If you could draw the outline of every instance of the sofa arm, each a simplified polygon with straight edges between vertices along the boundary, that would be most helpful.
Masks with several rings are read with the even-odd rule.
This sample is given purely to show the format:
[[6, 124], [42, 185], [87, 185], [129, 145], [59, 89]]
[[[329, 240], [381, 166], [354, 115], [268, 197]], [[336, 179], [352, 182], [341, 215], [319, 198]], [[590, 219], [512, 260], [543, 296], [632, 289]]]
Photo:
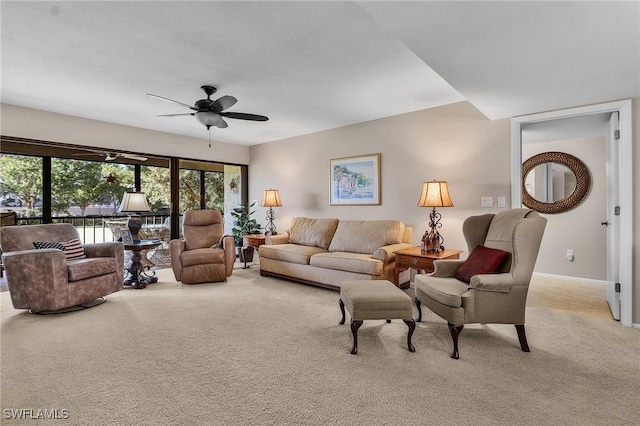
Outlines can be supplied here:
[[182, 267], [181, 262], [181, 253], [185, 250], [186, 246], [185, 241], [177, 239], [170, 241], [170, 246], [171, 264], [175, 277], [177, 281], [181, 281], [181, 271]]
[[471, 277], [470, 286], [479, 291], [488, 291], [493, 292], [508, 293], [511, 291], [511, 287], [516, 284], [512, 274], [508, 273], [504, 273], [500, 274], [486, 274], [476, 275]]
[[16, 251], [2, 254], [2, 258], [6, 272], [7, 282], [10, 292], [13, 305], [16, 309], [30, 309], [36, 312], [48, 309], [54, 305], [53, 299], [60, 303], [60, 308], [68, 306], [69, 296], [68, 278], [66, 256], [61, 250], [51, 249]]
[[87, 244], [83, 245], [86, 256], [90, 258], [97, 257], [115, 257], [117, 264], [117, 272], [119, 277], [124, 277], [124, 245], [120, 242], [106, 242], [102, 243]]
[[411, 248], [413, 244], [405, 243], [396, 244], [385, 246], [378, 248], [372, 255], [374, 259], [380, 260], [386, 263], [395, 262], [395, 252], [406, 249]]
[[270, 245], [281, 244], [285, 244], [289, 242], [289, 235], [287, 234], [275, 234], [277, 235], [272, 235], [266, 236], [265, 243], [265, 244]]
[[443, 278], [450, 278], [454, 276], [460, 267], [466, 260], [452, 259], [444, 259], [442, 260], [436, 260], [433, 262], [434, 268], [433, 276]]

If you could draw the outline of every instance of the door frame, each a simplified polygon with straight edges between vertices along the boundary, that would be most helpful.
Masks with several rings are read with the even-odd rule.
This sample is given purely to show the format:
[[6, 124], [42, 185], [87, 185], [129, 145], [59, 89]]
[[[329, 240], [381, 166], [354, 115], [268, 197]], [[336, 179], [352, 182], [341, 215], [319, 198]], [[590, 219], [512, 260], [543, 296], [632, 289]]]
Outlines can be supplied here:
[[586, 115], [618, 112], [620, 123], [620, 136], [619, 143], [621, 162], [619, 166], [618, 179], [620, 190], [620, 258], [621, 270], [620, 274], [621, 290], [620, 323], [625, 326], [632, 327], [633, 309], [633, 197], [632, 152], [632, 100], [622, 100], [613, 102], [515, 117], [511, 119], [511, 208], [521, 208], [522, 202], [522, 126], [526, 124]]

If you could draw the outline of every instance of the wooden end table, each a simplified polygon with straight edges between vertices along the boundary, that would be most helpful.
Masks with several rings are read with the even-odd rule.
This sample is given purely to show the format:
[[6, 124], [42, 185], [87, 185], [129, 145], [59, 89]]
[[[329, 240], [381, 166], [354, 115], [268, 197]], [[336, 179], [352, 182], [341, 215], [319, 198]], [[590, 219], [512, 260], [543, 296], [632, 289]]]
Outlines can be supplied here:
[[262, 234], [251, 234], [249, 235], [242, 235], [243, 243], [242, 250], [244, 261], [244, 269], [248, 268], [247, 264], [247, 260], [246, 251], [249, 247], [253, 250], [253, 249], [258, 250], [260, 245], [264, 244], [266, 240], [266, 236]]
[[426, 273], [430, 273], [434, 271], [433, 263], [435, 260], [450, 259], [459, 259], [461, 250], [446, 249], [438, 253], [421, 253], [420, 247], [412, 247], [412, 248], [396, 251], [396, 265], [394, 269], [394, 283], [401, 288], [409, 288], [410, 281], [403, 283], [399, 283], [399, 278], [400, 272], [410, 269], [416, 269], [418, 272], [423, 271]]
[[155, 275], [154, 270], [150, 275], [147, 271], [150, 269], [148, 265], [143, 265], [141, 253], [144, 250], [148, 250], [156, 248], [162, 244], [162, 242], [158, 240], [140, 240], [139, 242], [129, 243], [123, 243], [124, 249], [132, 252], [131, 264], [127, 271], [124, 283], [125, 286], [131, 286], [136, 289], [143, 289], [148, 284], [156, 283], [158, 279]]

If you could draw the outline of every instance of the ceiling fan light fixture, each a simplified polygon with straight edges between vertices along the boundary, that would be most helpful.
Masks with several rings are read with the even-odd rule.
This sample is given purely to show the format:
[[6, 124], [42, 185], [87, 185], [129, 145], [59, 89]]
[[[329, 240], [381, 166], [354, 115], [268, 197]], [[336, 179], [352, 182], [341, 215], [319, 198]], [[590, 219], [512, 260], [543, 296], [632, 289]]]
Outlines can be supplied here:
[[216, 126], [221, 122], [222, 118], [221, 116], [213, 112], [207, 111], [202, 111], [194, 113], [196, 118], [201, 124], [207, 127]]

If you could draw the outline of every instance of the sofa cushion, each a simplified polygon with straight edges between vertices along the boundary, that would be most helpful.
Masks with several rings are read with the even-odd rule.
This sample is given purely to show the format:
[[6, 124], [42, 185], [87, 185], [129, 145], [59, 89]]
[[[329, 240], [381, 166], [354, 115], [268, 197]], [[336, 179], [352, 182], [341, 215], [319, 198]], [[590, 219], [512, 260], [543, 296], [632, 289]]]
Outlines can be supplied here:
[[329, 247], [329, 252], [346, 252], [366, 254], [371, 255], [374, 251], [383, 246], [402, 242], [405, 228], [404, 224], [396, 220], [381, 220], [379, 221], [340, 221]]
[[324, 249], [328, 248], [338, 225], [338, 219], [315, 219], [300, 217], [296, 217], [291, 220], [288, 230], [289, 238], [290, 243], [302, 245], [319, 247]]
[[73, 282], [117, 272], [117, 263], [115, 258], [111, 257], [106, 257], [86, 258], [68, 260], [67, 267], [68, 281]]
[[455, 274], [456, 279], [469, 283], [472, 276], [482, 274], [492, 274], [500, 271], [500, 267], [509, 254], [508, 252], [502, 250], [489, 248], [482, 246], [477, 246], [465, 262], [460, 267]]
[[377, 276], [383, 275], [383, 262], [374, 258], [370, 255], [365, 254], [342, 252], [330, 252], [313, 255], [310, 260], [310, 265], [318, 267]]
[[266, 245], [261, 245], [259, 249], [259, 256], [261, 257], [293, 263], [308, 265], [312, 256], [321, 253], [326, 253], [326, 250], [321, 248], [287, 243], [288, 244]]
[[60, 242], [42, 241], [37, 241], [33, 242], [35, 249], [56, 249], [64, 251], [65, 249], [64, 245]]
[[79, 259], [86, 258], [85, 252], [81, 242], [79, 238], [75, 238], [68, 241], [62, 243], [67, 260]]
[[195, 249], [184, 251], [180, 256], [180, 260], [183, 268], [184, 267], [196, 265], [225, 263], [225, 252], [223, 249], [209, 248], [201, 248], [199, 249]]

